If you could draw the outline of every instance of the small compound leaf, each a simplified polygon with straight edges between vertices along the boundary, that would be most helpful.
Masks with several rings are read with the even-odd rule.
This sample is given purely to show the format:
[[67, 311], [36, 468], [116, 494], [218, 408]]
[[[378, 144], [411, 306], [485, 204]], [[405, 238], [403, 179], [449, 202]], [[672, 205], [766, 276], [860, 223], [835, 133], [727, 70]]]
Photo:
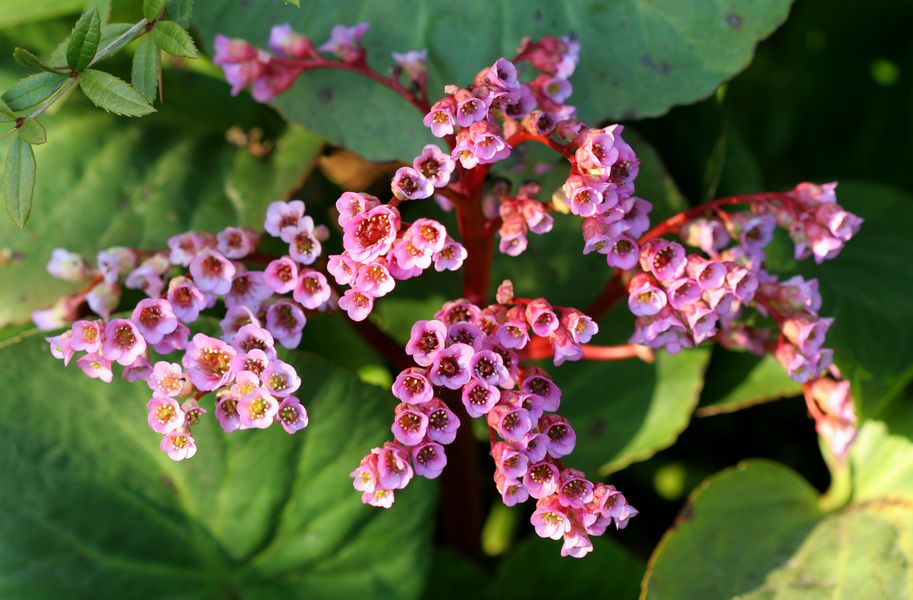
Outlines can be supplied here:
[[132, 84], [148, 102], [153, 103], [157, 90], [160, 66], [159, 51], [150, 35], [141, 39], [134, 57], [132, 67]]
[[78, 72], [85, 70], [93, 60], [99, 45], [101, 34], [101, 22], [97, 7], [91, 10], [84, 12], [77, 23], [69, 39], [66, 54], [67, 64], [71, 70]]
[[11, 220], [20, 228], [24, 227], [30, 217], [35, 184], [36, 166], [34, 154], [30, 144], [17, 136], [13, 140], [7, 154], [4, 170], [4, 180], [3, 191], [6, 208]]
[[143, 13], [146, 19], [151, 22], [158, 18], [164, 10], [168, 0], [144, 0], [143, 5]]
[[87, 70], [79, 76], [79, 84], [87, 98], [100, 108], [113, 113], [125, 116], [143, 116], [156, 111], [143, 96], [130, 84], [111, 74], [96, 70]]
[[2, 99], [7, 105], [10, 110], [17, 113], [26, 111], [36, 106], [51, 96], [68, 77], [64, 74], [44, 72], [32, 75], [17, 82], [2, 95]]
[[40, 122], [33, 118], [25, 119], [19, 129], [19, 137], [23, 139], [26, 142], [33, 145], [40, 145], [46, 143], [47, 137], [45, 129]]
[[152, 33], [153, 38], [155, 42], [161, 49], [170, 54], [178, 57], [193, 58], [197, 57], [197, 49], [189, 33], [179, 25], [173, 22], [167, 21], [163, 21], [155, 24]]

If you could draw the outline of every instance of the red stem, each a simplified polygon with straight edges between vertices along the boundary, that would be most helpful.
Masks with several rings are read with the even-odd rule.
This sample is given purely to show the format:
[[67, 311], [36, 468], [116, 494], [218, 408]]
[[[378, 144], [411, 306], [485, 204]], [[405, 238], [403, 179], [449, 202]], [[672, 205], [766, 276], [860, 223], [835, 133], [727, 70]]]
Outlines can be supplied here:
[[[608, 346], [589, 344], [582, 344], [583, 360], [602, 361], [615, 361], [636, 358], [651, 364], [655, 358], [653, 352], [647, 347], [634, 344], [627, 344]], [[549, 358], [554, 355], [554, 351], [548, 340], [544, 338], [536, 338], [530, 341], [521, 356], [521, 360], [540, 360]]]

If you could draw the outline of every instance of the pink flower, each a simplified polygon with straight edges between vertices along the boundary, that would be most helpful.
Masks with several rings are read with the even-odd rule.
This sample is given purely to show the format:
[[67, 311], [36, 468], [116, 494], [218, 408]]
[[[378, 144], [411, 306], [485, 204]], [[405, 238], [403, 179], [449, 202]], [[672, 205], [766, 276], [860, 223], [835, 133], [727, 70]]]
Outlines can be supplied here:
[[240, 374], [243, 371], [247, 371], [259, 376], [263, 374], [270, 363], [270, 359], [264, 351], [257, 349], [235, 355], [232, 359], [230, 366], [232, 371]]
[[180, 365], [163, 361], [157, 361], [153, 367], [147, 383], [155, 395], [161, 395], [169, 397], [175, 397], [180, 395], [185, 390], [186, 382], [185, 377]]
[[410, 200], [427, 198], [431, 196], [435, 190], [432, 182], [424, 177], [419, 171], [410, 167], [400, 167], [396, 172], [391, 183], [391, 188], [395, 197], [401, 200]]
[[585, 556], [593, 550], [593, 545], [586, 532], [582, 530], [578, 527], [574, 526], [569, 533], [565, 534], [561, 552], [562, 557], [570, 556], [576, 558], [581, 558]]
[[467, 321], [460, 321], [449, 326], [447, 336], [450, 341], [462, 343], [472, 347], [474, 351], [478, 351], [482, 349], [483, 340], [486, 336], [479, 327]]
[[231, 39], [223, 35], [217, 35], [214, 42], [215, 54], [213, 61], [216, 65], [223, 65], [247, 61], [256, 58], [257, 54], [257, 50], [247, 41], [240, 39]]
[[395, 286], [395, 281], [387, 268], [384, 264], [377, 262], [371, 262], [360, 267], [355, 281], [354, 288], [375, 298], [383, 296], [391, 292]]
[[96, 378], [106, 383], [111, 383], [113, 376], [110, 361], [96, 353], [89, 353], [78, 359], [76, 363], [83, 371], [88, 376], [92, 378]]
[[460, 422], [456, 415], [451, 411], [447, 407], [441, 400], [436, 398], [431, 401], [421, 406], [422, 410], [428, 417], [428, 428], [426, 434], [429, 440], [446, 445], [454, 441]]
[[456, 343], [435, 353], [430, 371], [430, 380], [434, 385], [443, 386], [453, 390], [458, 389], [468, 382], [471, 376], [471, 369], [470, 362], [475, 352], [472, 347], [462, 343]]
[[44, 338], [50, 345], [50, 351], [53, 357], [64, 361], [65, 366], [67, 366], [75, 353], [75, 351], [72, 347], [71, 343], [73, 334], [72, 331], [67, 331], [62, 334], [57, 336]]
[[497, 385], [504, 385], [509, 376], [506, 368], [500, 355], [490, 350], [479, 350], [472, 358], [470, 366], [473, 377], [492, 386]]
[[526, 322], [517, 320], [504, 322], [498, 329], [496, 333], [498, 343], [504, 347], [510, 349], [523, 349], [529, 341], [529, 337]]
[[340, 226], [345, 227], [348, 222], [358, 215], [366, 213], [381, 204], [379, 199], [374, 196], [368, 194], [351, 192], [344, 192], [335, 203], [336, 208], [339, 214], [338, 221]]
[[278, 412], [278, 401], [263, 388], [258, 388], [240, 398], [237, 405], [237, 410], [242, 428], [248, 428], [265, 429], [271, 425]]
[[156, 297], [160, 295], [164, 285], [161, 276], [169, 267], [169, 263], [163, 254], [156, 254], [147, 259], [127, 275], [124, 281], [124, 286], [130, 289], [140, 289], [150, 297]]
[[549, 304], [543, 299], [530, 301], [525, 310], [525, 316], [532, 328], [535, 334], [541, 337], [547, 337], [556, 331], [559, 326], [559, 320]]
[[357, 275], [357, 264], [345, 255], [331, 255], [328, 260], [327, 270], [334, 278], [337, 284], [342, 285], [348, 285], [354, 282]]
[[640, 274], [631, 279], [628, 286], [629, 295], [628, 306], [633, 314], [639, 316], [651, 316], [657, 314], [667, 303], [667, 298], [664, 292], [655, 285], [649, 275], [644, 274]]
[[399, 214], [395, 209], [382, 205], [374, 208], [365, 213], [357, 214], [344, 225], [344, 232], [343, 243], [350, 256], [354, 261], [364, 263], [372, 261], [385, 254], [390, 250], [396, 238], [400, 223]]
[[396, 409], [396, 415], [391, 430], [395, 437], [396, 441], [406, 446], [414, 446], [421, 442], [424, 438], [428, 427], [429, 418], [419, 410], [412, 409], [408, 404], [400, 404]]
[[584, 142], [578, 149], [575, 156], [579, 168], [583, 171], [594, 171], [598, 172], [604, 167], [610, 167], [618, 158], [618, 151], [615, 147], [615, 137], [610, 127], [603, 130], [590, 129], [587, 133]]
[[455, 103], [452, 97], [447, 97], [433, 104], [430, 110], [423, 119], [423, 123], [426, 127], [430, 128], [433, 135], [440, 138], [454, 133], [455, 117], [454, 113]]
[[[528, 491], [530, 496], [537, 499], [545, 498], [552, 495], [558, 490], [559, 478], [559, 471], [554, 465], [548, 462], [540, 462], [529, 467], [523, 478], [523, 485]], [[557, 506], [557, 499], [555, 502]]]
[[496, 463], [498, 469], [510, 478], [522, 478], [525, 474], [529, 465], [529, 458], [509, 444], [502, 442], [496, 442], [492, 447], [492, 455]]
[[276, 53], [281, 56], [287, 56], [293, 58], [303, 58], [307, 56], [312, 47], [309, 39], [305, 36], [294, 33], [289, 22], [284, 24], [276, 25], [271, 28], [268, 46]]
[[190, 264], [189, 269], [197, 288], [204, 292], [211, 292], [218, 295], [226, 294], [232, 288], [232, 280], [236, 272], [236, 266], [215, 250], [206, 250], [194, 258]]
[[47, 265], [47, 270], [50, 275], [58, 279], [75, 283], [83, 281], [89, 274], [89, 269], [88, 265], [81, 255], [70, 252], [62, 248], [55, 248]]
[[549, 412], [553, 412], [557, 411], [560, 405], [561, 391], [548, 376], [545, 372], [537, 367], [530, 367], [524, 371], [524, 376], [521, 387], [524, 392], [538, 395], [544, 399], [543, 409]]
[[254, 349], [262, 350], [271, 360], [277, 357], [274, 345], [274, 339], [270, 331], [255, 324], [249, 324], [241, 327], [232, 339], [231, 345], [239, 352], [249, 352]]
[[259, 234], [255, 231], [249, 228], [228, 227], [218, 234], [216, 238], [217, 242], [217, 250], [230, 259], [239, 259], [248, 256], [256, 247], [259, 241]]
[[537, 506], [530, 520], [534, 527], [537, 535], [544, 538], [558, 540], [571, 531], [571, 522], [567, 509], [559, 504], [556, 499], [552, 498], [543, 497], [537, 502]]
[[514, 442], [520, 442], [532, 428], [533, 425], [530, 418], [529, 412], [524, 408], [501, 405], [497, 406], [487, 414], [487, 422], [503, 439]]
[[307, 427], [308, 423], [308, 416], [306, 411], [297, 398], [293, 396], [289, 396], [282, 401], [278, 407], [276, 416], [278, 421], [287, 433], [292, 434]]
[[305, 215], [305, 204], [300, 200], [293, 200], [289, 202], [279, 201], [271, 202], [267, 209], [264, 230], [274, 237], [278, 237], [287, 243], [291, 243], [294, 236], [300, 229]]
[[156, 432], [162, 434], [168, 434], [185, 425], [185, 415], [179, 404], [173, 398], [153, 393], [152, 399], [147, 403], [146, 407], [149, 412], [147, 419], [149, 426]]
[[413, 447], [411, 450], [415, 475], [421, 476], [430, 479], [435, 479], [441, 474], [447, 463], [444, 447], [439, 444], [432, 442], [427, 442]]
[[364, 320], [370, 313], [373, 308], [374, 299], [370, 296], [354, 289], [348, 289], [338, 301], [339, 308], [345, 310], [351, 320], [358, 322]]
[[231, 361], [237, 352], [233, 347], [220, 340], [199, 333], [194, 335], [182, 359], [182, 364], [187, 371], [194, 386], [201, 391], [211, 391], [227, 384], [232, 380]]
[[423, 149], [419, 156], [414, 159], [413, 164], [413, 169], [419, 173], [431, 183], [434, 188], [444, 188], [450, 181], [455, 164], [451, 157], [443, 152], [435, 144], [427, 144]]
[[248, 307], [244, 306], [236, 306], [227, 310], [224, 318], [220, 321], [220, 325], [223, 332], [223, 340], [231, 342], [239, 330], [246, 325], [253, 325], [260, 328], [260, 321]]
[[330, 39], [317, 49], [321, 52], [331, 52], [346, 62], [352, 63], [362, 61], [364, 57], [365, 52], [360, 43], [363, 36], [369, 28], [369, 23], [362, 22], [350, 27], [342, 25], [336, 25], [332, 28]]
[[587, 480], [582, 472], [572, 469], [565, 469], [561, 474], [561, 481], [558, 493], [558, 501], [561, 506], [577, 509], [580, 509], [593, 500], [594, 494], [594, 487], [593, 483]]
[[215, 416], [220, 425], [227, 434], [237, 430], [241, 428], [240, 416], [237, 411], [238, 399], [230, 396], [223, 396], [217, 403], [215, 409]]
[[122, 365], [129, 365], [135, 361], [137, 357], [144, 353], [147, 347], [146, 342], [136, 325], [126, 319], [115, 319], [105, 326], [103, 342], [101, 352], [102, 356], [110, 361], [115, 361]]
[[396, 378], [392, 387], [392, 392], [395, 397], [405, 403], [410, 404], [422, 404], [430, 401], [433, 397], [433, 388], [431, 384], [420, 369], [414, 368], [410, 368], [400, 373]]
[[419, 320], [411, 327], [410, 339], [406, 346], [405, 350], [408, 355], [412, 356], [416, 363], [422, 366], [428, 366], [432, 364], [437, 353], [444, 348], [448, 328], [439, 320]]
[[152, 346], [157, 353], [165, 355], [175, 350], [181, 350], [186, 348], [189, 342], [190, 335], [190, 331], [184, 324], [178, 324], [177, 328], [172, 332], [164, 336], [161, 341]]
[[397, 66], [404, 71], [410, 81], [423, 85], [426, 80], [427, 74], [427, 50], [424, 49], [419, 51], [410, 51], [403, 54], [393, 52], [392, 56]]
[[377, 465], [378, 479], [380, 486], [386, 489], [404, 489], [413, 476], [413, 471], [408, 450], [394, 442], [386, 442], [382, 448], [377, 450], [378, 454]]
[[210, 234], [199, 232], [186, 232], [174, 236], [168, 239], [167, 243], [170, 249], [169, 261], [173, 264], [187, 267], [200, 252], [215, 245], [215, 241]]
[[293, 367], [285, 362], [278, 360], [271, 360], [259, 378], [272, 395], [279, 397], [286, 397], [291, 395], [300, 387], [301, 381]]
[[167, 335], [173, 332], [178, 327], [178, 320], [173, 311], [170, 304], [167, 300], [155, 298], [146, 298], [137, 304], [131, 316], [131, 321], [135, 323], [143, 338], [150, 344], [155, 344], [159, 342]]
[[441, 251], [433, 255], [434, 267], [437, 272], [449, 271], [456, 271], [460, 269], [468, 254], [463, 245], [452, 240], [448, 239]]
[[471, 380], [463, 388], [461, 398], [464, 406], [468, 414], [474, 418], [478, 418], [489, 413], [495, 406], [501, 398], [501, 394], [497, 388], [482, 381]]
[[623, 270], [627, 270], [632, 268], [638, 263], [639, 247], [635, 239], [627, 234], [623, 234], [622, 236], [613, 242], [606, 256], [607, 264], [611, 267], [615, 267]]
[[292, 302], [283, 300], [270, 306], [266, 314], [266, 326], [276, 340], [284, 347], [290, 349], [295, 348], [299, 345], [306, 320], [304, 313], [298, 305]]
[[168, 455], [168, 457], [175, 461], [179, 461], [191, 458], [196, 452], [196, 445], [194, 439], [187, 430], [179, 430], [166, 434], [163, 438], [160, 445], [161, 450]]
[[290, 257], [284, 256], [269, 263], [263, 273], [264, 283], [274, 292], [280, 294], [285, 294], [292, 291], [296, 286], [298, 278], [298, 268], [296, 263]]
[[378, 485], [378, 475], [377, 470], [378, 464], [378, 449], [374, 449], [371, 453], [364, 457], [361, 461], [359, 467], [352, 471], [348, 476], [353, 477], [353, 487], [358, 491], [372, 493]]
[[298, 229], [290, 241], [289, 252], [292, 258], [301, 264], [308, 265], [312, 264], [320, 255], [322, 251], [322, 245], [318, 239], [313, 220], [311, 217], [307, 216], [302, 219]]
[[566, 419], [558, 415], [552, 414], [543, 417], [539, 422], [538, 426], [540, 431], [546, 434], [548, 438], [548, 455], [554, 458], [560, 458], [573, 452], [576, 442], [576, 434]]
[[199, 316], [200, 312], [207, 307], [207, 302], [202, 292], [188, 279], [184, 277], [176, 277], [169, 282], [167, 297], [168, 302], [175, 317], [186, 323], [190, 323], [196, 320]]
[[101, 325], [100, 321], [89, 321], [81, 320], [75, 322], [72, 327], [72, 335], [69, 339], [70, 349], [78, 351], [84, 351], [90, 353], [98, 352], [101, 347], [103, 337]]
[[314, 270], [303, 270], [294, 290], [293, 298], [302, 305], [305, 309], [318, 309], [330, 300], [332, 291], [325, 277], [321, 272]]

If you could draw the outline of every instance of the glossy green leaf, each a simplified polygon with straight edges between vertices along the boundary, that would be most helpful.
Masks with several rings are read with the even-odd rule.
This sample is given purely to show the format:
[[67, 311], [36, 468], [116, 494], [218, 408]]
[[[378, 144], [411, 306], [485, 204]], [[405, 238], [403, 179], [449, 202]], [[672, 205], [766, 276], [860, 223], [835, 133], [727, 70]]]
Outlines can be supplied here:
[[46, 130], [38, 120], [33, 118], [24, 120], [17, 134], [26, 142], [32, 145], [40, 145], [46, 143], [47, 139]]
[[81, 74], [78, 79], [80, 87], [88, 99], [98, 107], [115, 114], [127, 116], [143, 116], [156, 111], [143, 96], [130, 84], [115, 76], [99, 70], [91, 69]]
[[801, 385], [790, 379], [781, 365], [769, 354], [761, 358], [749, 353], [729, 351], [716, 347], [706, 375], [706, 382], [701, 397], [701, 405], [696, 412], [697, 416], [709, 416], [727, 413], [785, 397], [801, 395]]
[[709, 479], [695, 491], [674, 527], [665, 536], [650, 561], [643, 588], [648, 598], [815, 598], [909, 597], [913, 592], [909, 566], [913, 556], [913, 444], [907, 438], [889, 435], [884, 424], [872, 421], [863, 427], [849, 457], [853, 473], [852, 500], [846, 505], [829, 511], [811, 486], [791, 470], [779, 464], [763, 461], [749, 461]]
[[684, 351], [677, 355], [657, 353], [655, 364], [648, 364], [636, 359], [621, 361], [585, 361], [563, 364], [560, 368], [546, 367], [562, 391], [561, 414], [568, 418], [577, 435], [577, 442], [573, 456], [573, 466], [589, 473], [604, 475], [620, 470], [632, 463], [647, 459], [658, 451], [671, 446], [687, 425], [697, 404], [703, 382], [703, 373], [710, 356], [709, 348]]
[[17, 63], [22, 66], [28, 68], [46, 71], [52, 71], [52, 68], [45, 64], [43, 61], [28, 50], [24, 48], [16, 48], [14, 51], [13, 56]]
[[[297, 8], [274, 2], [254, 2], [242, 5], [213, 2], [200, 4], [194, 20], [204, 39], [211, 41], [217, 33], [249, 39], [265, 48], [270, 26], [287, 21], [318, 43], [328, 38], [332, 25], [364, 20], [372, 24], [364, 40], [369, 64], [386, 73], [392, 52], [424, 48], [429, 50], [429, 89], [434, 101], [446, 83], [469, 83], [476, 72], [502, 56], [513, 57], [523, 36], [572, 35], [583, 42], [580, 65], [572, 81], [575, 91], [570, 103], [577, 105], [582, 118], [593, 123], [602, 118], [629, 119], [662, 114], [674, 105], [691, 102], [711, 94], [718, 84], [746, 67], [756, 44], [780, 25], [789, 11], [790, 1], [687, 4], [673, 0], [579, 3], [538, 0], [531, 2], [459, 3], [437, 0], [416, 5], [408, 2], [343, 4], [326, 0]], [[393, 93], [353, 74], [315, 71], [302, 75], [294, 87], [274, 101], [281, 112], [337, 144], [348, 147], [371, 159], [412, 158], [431, 137], [421, 124], [421, 114]], [[402, 27], [403, 14], [410, 14], [411, 27]]]
[[151, 104], [154, 100], [157, 92], [160, 66], [160, 57], [158, 49], [150, 36], [144, 36], [139, 42], [133, 59], [131, 81], [134, 88]]
[[0, 5], [0, 28], [4, 28], [34, 21], [38, 21], [73, 13], [77, 13], [85, 7], [85, 0], [4, 0]]
[[[120, 37], [134, 25], [130, 23], [109, 23], [101, 26], [100, 33], [99, 49], [103, 49]], [[69, 42], [69, 37], [56, 46], [49, 54], [46, 61], [50, 66], [66, 69], [66, 53]]]
[[77, 22], [69, 38], [66, 54], [67, 64], [72, 71], [81, 72], [88, 67], [94, 58], [99, 46], [101, 31], [101, 23], [99, 14], [96, 8], [83, 13]]
[[[33, 336], [0, 351], [0, 377], [7, 382], [20, 380], [1, 397], [0, 494], [4, 508], [0, 524], [6, 542], [0, 549], [0, 564], [5, 575], [0, 584], [2, 597], [130, 597], [140, 590], [143, 597], [262, 597], [309, 598], [380, 597], [417, 598], [428, 562], [434, 485], [419, 479], [398, 495], [394, 510], [385, 511], [362, 505], [348, 475], [363, 455], [385, 438], [389, 420], [388, 391], [364, 384], [313, 355], [301, 353], [288, 357], [306, 383], [298, 395], [309, 411], [310, 427], [291, 437], [279, 428], [225, 434], [210, 413], [192, 430], [199, 450], [191, 460], [172, 463], [158, 448], [160, 437], [146, 425], [147, 388], [119, 380], [109, 385], [84, 377], [74, 364], [67, 368], [49, 356], [41, 336]], [[19, 378], [22, 368], [37, 376]], [[211, 399], [201, 400], [211, 412]]]
[[167, 9], [167, 17], [171, 20], [186, 28], [190, 25], [191, 18], [193, 7], [193, 0], [168, 0]]
[[167, 4], [167, 0], [143, 0], [143, 13], [146, 20], [152, 22], [156, 20], [162, 13], [164, 11]]
[[11, 110], [17, 113], [22, 113], [34, 108], [50, 97], [66, 80], [67, 76], [63, 74], [43, 72], [31, 75], [17, 82], [2, 95], [3, 100]]
[[171, 21], [160, 21], [155, 24], [152, 31], [152, 36], [157, 46], [169, 54], [180, 57], [193, 58], [197, 56], [198, 52], [192, 38], [186, 30], [176, 23]]
[[3, 191], [5, 204], [8, 215], [15, 225], [21, 228], [27, 223], [31, 214], [37, 166], [31, 145], [20, 137], [16, 135], [9, 147], [4, 165], [4, 172]]

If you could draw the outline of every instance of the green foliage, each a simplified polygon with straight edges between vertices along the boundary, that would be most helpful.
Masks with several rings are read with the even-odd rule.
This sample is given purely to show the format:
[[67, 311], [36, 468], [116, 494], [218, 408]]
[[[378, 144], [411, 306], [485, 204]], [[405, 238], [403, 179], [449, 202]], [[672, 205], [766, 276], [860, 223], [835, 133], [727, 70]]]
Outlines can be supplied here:
[[147, 428], [144, 407], [149, 391], [121, 381], [101, 387], [78, 371], [47, 360], [47, 343], [33, 335], [0, 351], [0, 379], [12, 382], [24, 368], [35, 374], [7, 392], [0, 407], [3, 418], [0, 487], [2, 498], [0, 564], [7, 575], [0, 584], [2, 597], [129, 597], [142, 588], [142, 596], [241, 597], [280, 595], [290, 598], [380, 597], [413, 598], [419, 594], [429, 550], [434, 485], [418, 482], [397, 496], [397, 511], [365, 510], [347, 477], [366, 449], [384, 439], [388, 415], [385, 390], [364, 384], [313, 355], [295, 354], [290, 360], [308, 384], [300, 395], [313, 420], [307, 430], [290, 436], [278, 428], [225, 435], [212, 418], [193, 428], [199, 450], [191, 462], [174, 464], [158, 448], [159, 436]]
[[126, 116], [143, 116], [156, 111], [143, 96], [130, 84], [115, 76], [99, 70], [90, 69], [81, 74], [78, 80], [81, 89], [88, 99], [98, 107], [115, 114]]
[[167, 4], [167, 0], [143, 0], [143, 14], [147, 21], [152, 22], [156, 20], [162, 13], [165, 9]]
[[18, 131], [19, 137], [24, 141], [33, 145], [40, 145], [46, 143], [47, 138], [45, 129], [37, 119], [27, 119], [23, 121], [21, 126]]
[[154, 101], [157, 91], [160, 66], [160, 55], [153, 38], [147, 36], [141, 39], [133, 59], [131, 81], [134, 88], [150, 103]]
[[164, 51], [175, 56], [187, 58], [195, 58], [197, 55], [197, 49], [192, 39], [187, 31], [176, 23], [168, 21], [162, 21], [156, 23], [152, 31], [152, 35], [156, 45]]
[[770, 354], [760, 357], [744, 352], [734, 352], [715, 348], [706, 376], [706, 384], [701, 396], [701, 405], [695, 413], [699, 416], [709, 416], [726, 413], [785, 397], [801, 395], [801, 386], [789, 378], [784, 369]]
[[66, 54], [67, 64], [72, 71], [81, 72], [87, 68], [94, 59], [100, 40], [100, 18], [97, 8], [84, 13], [77, 22], [69, 39]]
[[5, 28], [33, 21], [37, 21], [80, 11], [85, 6], [85, 0], [4, 0], [0, 5], [0, 28]]
[[[253, 2], [242, 6], [213, 2], [199, 5], [194, 22], [209, 44], [217, 33], [243, 37], [264, 47], [270, 26], [287, 21], [320, 44], [334, 24], [365, 20], [373, 26], [365, 38], [369, 62], [383, 72], [392, 52], [424, 48], [429, 50], [429, 89], [433, 101], [446, 83], [470, 81], [481, 65], [489, 65], [501, 56], [513, 56], [523, 36], [573, 35], [586, 42], [581, 53], [581, 67], [574, 78], [574, 100], [584, 121], [658, 116], [677, 104], [691, 102], [711, 94], [718, 84], [739, 72], [748, 64], [757, 41], [766, 37], [785, 19], [790, 5], [787, 0], [766, 2], [706, 3], [686, 8], [674, 0], [657, 3], [642, 0], [584, 5], [546, 1], [455, 4], [441, 0], [414, 5], [408, 2], [343, 4], [326, 0], [295, 8], [272, 2]], [[412, 157], [431, 138], [411, 108], [390, 92], [349, 73], [312, 72], [302, 75], [293, 89], [275, 100], [278, 110], [333, 142], [353, 149], [371, 160]], [[403, 28], [401, 20], [408, 13], [412, 26]], [[370, 110], [365, 110], [365, 98], [371, 98]]]
[[904, 437], [888, 435], [884, 424], [872, 421], [864, 426], [849, 459], [853, 478], [851, 502], [832, 510], [822, 503], [816, 491], [798, 475], [782, 465], [764, 461], [749, 461], [708, 480], [694, 492], [674, 528], [668, 533], [652, 556], [643, 587], [650, 598], [684, 598], [737, 597], [750, 598], [789, 597], [869, 597], [877, 587], [877, 597], [904, 598], [913, 593], [908, 568], [913, 556], [913, 443]]
[[53, 71], [54, 69], [45, 64], [42, 60], [26, 49], [22, 48], [16, 48], [14, 51], [13, 56], [16, 62], [23, 67], [47, 71]]
[[7, 153], [4, 168], [3, 194], [7, 212], [14, 224], [21, 228], [27, 223], [31, 214], [36, 175], [36, 166], [34, 153], [30, 144], [19, 135], [13, 139]]
[[67, 80], [67, 76], [62, 74], [45, 72], [31, 75], [17, 82], [2, 95], [3, 100], [11, 110], [17, 113], [25, 113], [48, 99]]

